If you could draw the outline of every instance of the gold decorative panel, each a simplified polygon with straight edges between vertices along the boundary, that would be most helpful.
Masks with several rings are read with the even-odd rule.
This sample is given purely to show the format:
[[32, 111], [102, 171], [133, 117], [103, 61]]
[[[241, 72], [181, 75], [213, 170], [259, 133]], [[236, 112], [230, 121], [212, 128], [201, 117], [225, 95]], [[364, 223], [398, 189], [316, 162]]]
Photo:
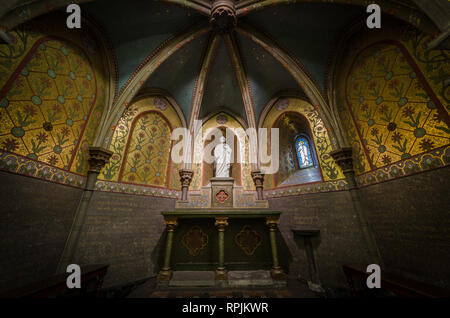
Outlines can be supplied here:
[[262, 241], [262, 237], [248, 225], [245, 225], [241, 230], [235, 237], [235, 243], [242, 249], [245, 254], [249, 256], [253, 255], [257, 248], [261, 245]]
[[183, 245], [188, 251], [191, 256], [196, 256], [207, 246], [208, 242], [208, 235], [205, 233], [203, 231], [199, 226], [194, 226], [189, 229], [189, 230], [182, 238], [182, 243]]
[[406, 26], [387, 29], [382, 33], [376, 33], [370, 37], [360, 37], [350, 49], [351, 53], [347, 55], [340, 72], [342, 87], [337, 88], [341, 117], [354, 150], [354, 162], [357, 174], [361, 174], [421, 155], [450, 144], [449, 87], [445, 88], [444, 82], [450, 74], [450, 55], [444, 51], [427, 49], [426, 43], [430, 38]]
[[103, 65], [99, 51], [89, 34], [76, 31], [67, 32], [65, 28], [49, 28], [48, 25], [54, 25], [58, 22], [45, 20], [39, 25], [31, 23], [12, 31], [13, 44], [0, 46], [0, 150], [24, 156], [64, 170], [68, 170], [81, 174], [86, 174], [87, 170], [88, 148], [92, 143], [98, 126], [105, 101]]
[[146, 185], [174, 189], [180, 189], [179, 174], [180, 164], [175, 164], [171, 159], [171, 151], [172, 145], [171, 136], [172, 130], [181, 126], [181, 122], [175, 110], [165, 98], [153, 96], [141, 99], [130, 106], [120, 119], [114, 128], [114, 132], [109, 149], [114, 152], [109, 162], [102, 170], [99, 176], [100, 180]]

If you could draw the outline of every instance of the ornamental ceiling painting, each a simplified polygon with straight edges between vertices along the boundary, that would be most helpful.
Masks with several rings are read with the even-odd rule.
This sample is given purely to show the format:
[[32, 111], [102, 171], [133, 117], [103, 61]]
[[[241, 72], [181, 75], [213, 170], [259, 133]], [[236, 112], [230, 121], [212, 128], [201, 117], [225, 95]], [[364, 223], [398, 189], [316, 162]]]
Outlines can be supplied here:
[[23, 25], [11, 33], [13, 37], [13, 43], [7, 46], [1, 45], [0, 53], [0, 150], [45, 163], [54, 167], [84, 175], [87, 171], [88, 146], [92, 144], [100, 119], [105, 102], [105, 79], [101, 54], [90, 34], [86, 31], [65, 32], [65, 29], [49, 27], [54, 23], [62, 23], [53, 17]]
[[450, 74], [450, 55], [445, 51], [427, 49], [426, 43], [431, 39], [419, 31], [405, 25], [401, 29], [392, 27], [389, 31], [375, 32], [369, 37], [361, 35], [348, 50], [340, 72], [339, 102], [343, 122], [355, 152], [356, 172], [360, 174], [448, 146], [450, 142], [449, 118], [450, 104], [450, 89], [443, 84]]

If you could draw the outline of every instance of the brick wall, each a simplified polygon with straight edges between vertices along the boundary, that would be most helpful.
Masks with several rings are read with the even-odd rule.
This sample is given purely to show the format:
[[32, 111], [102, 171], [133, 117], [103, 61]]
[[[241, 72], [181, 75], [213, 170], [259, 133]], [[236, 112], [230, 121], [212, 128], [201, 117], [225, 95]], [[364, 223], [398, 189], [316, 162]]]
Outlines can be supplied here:
[[81, 195], [82, 190], [74, 188], [23, 176], [0, 172], [0, 286], [0, 290], [8, 290], [43, 278], [54, 274], [72, 223], [73, 217]]
[[163, 218], [159, 211], [174, 209], [175, 199], [101, 192], [95, 192], [91, 200], [83, 229], [81, 235], [76, 257], [76, 261], [82, 264], [98, 263], [111, 265], [105, 278], [104, 287], [108, 287], [149, 277], [155, 274], [154, 271], [161, 244], [165, 242], [163, 236], [165, 228]]
[[361, 195], [381, 253], [387, 269], [412, 278], [438, 285], [450, 289], [450, 167], [439, 169], [367, 187], [361, 189]]
[[283, 211], [279, 227], [285, 241], [294, 257], [290, 267], [290, 274], [294, 276], [298, 274], [305, 278], [309, 278], [305, 250], [301, 239], [297, 240], [299, 246], [294, 242], [291, 228], [296, 225], [320, 229], [320, 235], [312, 240], [321, 282], [332, 287], [343, 287], [347, 284], [340, 265], [348, 263], [367, 263], [367, 250], [361, 233], [358, 219], [353, 210], [349, 192], [331, 192], [329, 193], [312, 194], [280, 198], [269, 199], [270, 208]]

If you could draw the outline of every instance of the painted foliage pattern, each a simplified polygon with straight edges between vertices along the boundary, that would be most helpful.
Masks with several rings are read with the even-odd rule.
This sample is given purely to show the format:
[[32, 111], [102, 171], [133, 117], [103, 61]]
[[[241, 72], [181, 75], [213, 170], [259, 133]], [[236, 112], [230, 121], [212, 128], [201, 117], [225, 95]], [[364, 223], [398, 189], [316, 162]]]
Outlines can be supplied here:
[[[312, 105], [305, 101], [295, 98], [279, 99], [269, 112], [264, 120], [263, 127], [268, 128], [273, 127], [277, 119], [281, 115], [286, 112], [296, 112], [305, 116], [309, 123], [315, 145], [320, 167], [324, 181], [330, 181], [344, 178], [342, 171], [329, 154], [332, 150], [330, 139], [324, 124], [317, 111]], [[273, 178], [265, 177], [265, 188], [269, 189], [274, 187], [274, 182]]]
[[[88, 147], [92, 143], [102, 113], [104, 102], [102, 63], [98, 52], [89, 35], [81, 32], [72, 32], [68, 40], [63, 40], [59, 37], [68, 35], [50, 32], [50, 21], [45, 24], [22, 26], [13, 32], [13, 45], [0, 45], [0, 150], [46, 163], [51, 166], [85, 175], [87, 171]], [[84, 50], [89, 50], [89, 56]]]
[[[429, 40], [416, 30], [407, 27], [402, 34], [391, 32], [403, 40], [399, 41], [384, 38], [379, 34], [367, 41], [367, 37], [355, 44], [345, 63], [344, 71], [341, 76], [346, 75], [345, 87], [337, 90], [342, 93], [339, 98], [339, 105], [347, 105], [347, 109], [341, 108], [340, 112], [349, 138], [353, 146], [356, 172], [360, 174], [446, 146], [450, 143], [449, 112], [450, 89], [444, 87], [444, 82], [450, 74], [450, 60], [447, 52], [438, 50], [427, 50], [426, 45]], [[360, 52], [355, 48], [363, 48]]]
[[148, 97], [133, 103], [119, 120], [114, 132], [112, 141], [109, 147], [113, 154], [109, 162], [102, 170], [99, 176], [100, 180], [114, 181], [176, 189], [180, 188], [178, 171], [180, 166], [171, 162], [170, 154], [172, 145], [171, 136], [172, 129], [182, 126], [177, 114], [167, 100], [161, 97]]

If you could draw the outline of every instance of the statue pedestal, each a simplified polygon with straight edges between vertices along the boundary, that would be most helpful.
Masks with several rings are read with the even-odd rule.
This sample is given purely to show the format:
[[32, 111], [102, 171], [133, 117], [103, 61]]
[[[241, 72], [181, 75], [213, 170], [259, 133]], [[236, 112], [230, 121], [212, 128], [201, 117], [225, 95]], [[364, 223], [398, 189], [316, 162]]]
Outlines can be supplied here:
[[233, 208], [233, 192], [234, 178], [228, 177], [214, 177], [210, 179], [211, 185], [211, 207], [228, 208]]

